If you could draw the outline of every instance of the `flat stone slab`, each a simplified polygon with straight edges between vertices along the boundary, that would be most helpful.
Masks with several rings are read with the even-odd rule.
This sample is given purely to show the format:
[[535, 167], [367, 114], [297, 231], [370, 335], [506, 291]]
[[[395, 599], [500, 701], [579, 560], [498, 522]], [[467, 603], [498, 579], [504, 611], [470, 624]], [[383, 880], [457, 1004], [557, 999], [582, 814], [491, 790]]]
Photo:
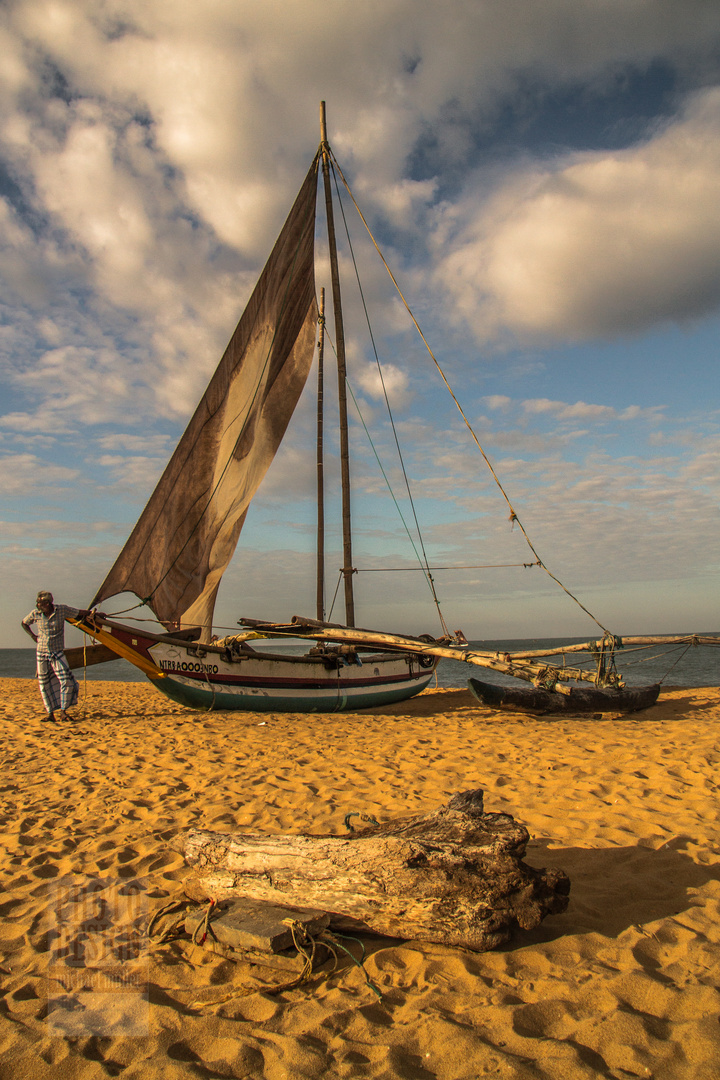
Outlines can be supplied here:
[[[289, 926], [283, 924], [283, 920], [291, 919], [302, 924], [309, 934], [314, 934], [329, 926], [330, 916], [322, 910], [281, 906], [270, 902], [246, 898], [241, 898], [221, 903], [211, 916], [209, 937], [214, 936], [220, 944], [236, 950], [276, 954], [293, 947], [292, 935]], [[205, 910], [196, 910], [186, 914], [185, 931], [192, 936], [205, 917]]]

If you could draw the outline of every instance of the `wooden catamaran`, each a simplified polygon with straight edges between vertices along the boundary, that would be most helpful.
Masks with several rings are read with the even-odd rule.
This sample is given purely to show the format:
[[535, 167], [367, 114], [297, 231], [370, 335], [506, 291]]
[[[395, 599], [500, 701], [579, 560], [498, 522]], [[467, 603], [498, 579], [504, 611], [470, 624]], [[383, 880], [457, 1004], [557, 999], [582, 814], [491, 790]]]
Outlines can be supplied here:
[[[567, 681], [587, 681], [611, 694], [614, 708], [623, 710], [624, 692], [613, 661], [616, 640], [610, 635], [582, 646], [596, 658], [594, 671], [549, 665], [546, 659], [558, 651], [508, 655], [469, 649], [462, 635], [446, 632], [439, 638], [380, 633], [355, 627], [344, 331], [330, 176], [336, 163], [327, 140], [323, 105], [321, 109], [321, 142], [293, 206], [218, 367], [137, 524], [90, 605], [95, 607], [112, 596], [132, 592], [156, 617], [159, 633], [95, 614], [77, 625], [99, 643], [97, 661], [107, 660], [107, 650], [132, 662], [170, 698], [197, 709], [273, 711], [329, 711], [367, 708], [409, 698], [428, 686], [440, 657], [456, 659], [515, 676], [553, 694], [571, 694]], [[324, 338], [324, 292], [318, 306], [314, 276], [316, 197], [319, 172], [323, 176], [338, 367], [345, 624], [324, 622], [322, 464], [322, 410], [318, 410], [318, 570], [316, 619], [296, 619], [284, 624], [239, 620], [245, 631], [217, 640], [211, 631], [217, 589], [235, 550], [250, 503], [278, 449], [307, 380], [318, 342], [320, 402], [322, 398], [322, 357]], [[257, 640], [288, 637], [310, 639], [305, 655], [291, 656]], [[79, 662], [88, 662], [89, 650], [77, 650]]]

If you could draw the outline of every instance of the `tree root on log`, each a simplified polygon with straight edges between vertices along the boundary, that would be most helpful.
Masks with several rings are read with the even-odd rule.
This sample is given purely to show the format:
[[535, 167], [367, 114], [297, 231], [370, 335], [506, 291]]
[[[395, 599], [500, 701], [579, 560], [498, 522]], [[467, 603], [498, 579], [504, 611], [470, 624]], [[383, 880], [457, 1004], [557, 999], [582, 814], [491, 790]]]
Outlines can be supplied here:
[[184, 856], [197, 873], [185, 882], [185, 894], [194, 900], [246, 897], [282, 905], [319, 908], [329, 913], [333, 928], [364, 931], [405, 939], [413, 938], [480, 951], [491, 949], [509, 940], [515, 928], [532, 929], [547, 915], [566, 911], [571, 883], [562, 869], [535, 869], [522, 861], [529, 838], [528, 831], [508, 814], [484, 812], [482, 790], [456, 794], [447, 805], [427, 815], [401, 819], [355, 831], [346, 836], [318, 835], [227, 834], [194, 829], [186, 834]]

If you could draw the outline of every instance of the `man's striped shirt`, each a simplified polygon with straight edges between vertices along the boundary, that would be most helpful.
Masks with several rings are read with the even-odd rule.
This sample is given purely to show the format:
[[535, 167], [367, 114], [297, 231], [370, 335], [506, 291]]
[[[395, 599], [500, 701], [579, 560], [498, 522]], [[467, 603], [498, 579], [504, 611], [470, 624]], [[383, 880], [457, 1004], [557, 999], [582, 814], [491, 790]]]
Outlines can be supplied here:
[[67, 618], [77, 616], [80, 610], [66, 605], [55, 604], [52, 614], [46, 615], [36, 608], [22, 620], [23, 625], [29, 626], [35, 622], [37, 630], [37, 655], [51, 656], [64, 652], [64, 623]]

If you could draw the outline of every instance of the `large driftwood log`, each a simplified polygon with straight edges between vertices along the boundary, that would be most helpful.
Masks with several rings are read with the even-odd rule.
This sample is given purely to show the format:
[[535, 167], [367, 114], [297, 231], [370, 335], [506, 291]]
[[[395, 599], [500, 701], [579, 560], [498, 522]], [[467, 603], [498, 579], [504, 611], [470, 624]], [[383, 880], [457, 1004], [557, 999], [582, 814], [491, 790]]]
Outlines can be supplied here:
[[456, 794], [447, 805], [432, 813], [365, 828], [346, 836], [278, 835], [254, 833], [232, 834], [193, 830], [187, 834], [184, 849], [186, 861], [197, 873], [185, 882], [186, 895], [195, 900], [248, 897], [280, 904], [319, 908], [330, 914], [332, 927], [369, 931], [405, 939], [414, 938], [483, 951], [509, 940], [514, 928], [533, 929], [546, 915], [563, 912], [567, 908], [570, 882], [560, 869], [534, 869], [522, 861], [530, 834], [507, 814], [484, 813], [482, 790]]

